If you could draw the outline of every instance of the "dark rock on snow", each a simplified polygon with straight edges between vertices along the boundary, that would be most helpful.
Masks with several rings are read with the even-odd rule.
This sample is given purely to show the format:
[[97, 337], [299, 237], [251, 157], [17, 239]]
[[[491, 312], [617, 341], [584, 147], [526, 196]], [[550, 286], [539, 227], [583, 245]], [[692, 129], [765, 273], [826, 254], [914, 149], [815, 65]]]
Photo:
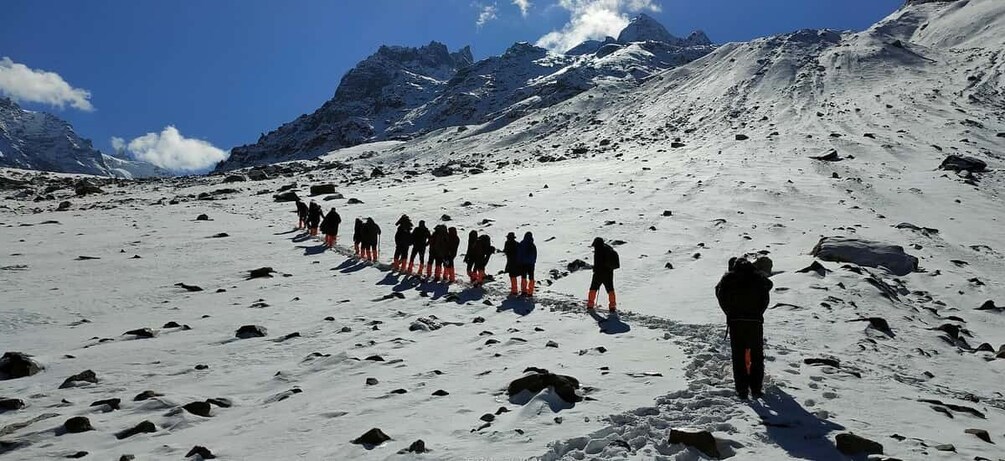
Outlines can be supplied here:
[[388, 435], [378, 428], [372, 428], [361, 436], [351, 441], [350, 443], [367, 446], [377, 446], [391, 439]]
[[64, 422], [63, 427], [67, 433], [80, 433], [94, 430], [88, 418], [80, 416], [70, 418]]
[[106, 405], [112, 410], [120, 410], [120, 405], [121, 399], [117, 398], [108, 399], [100, 400], [93, 402], [90, 406], [92, 407]]
[[710, 432], [706, 431], [685, 430], [671, 429], [668, 441], [669, 444], [682, 444], [696, 449], [708, 456], [716, 459], [721, 458], [721, 454], [718, 449], [715, 438]]
[[267, 330], [265, 327], [257, 325], [245, 325], [236, 330], [235, 336], [240, 339], [245, 339], [259, 337], [263, 337], [267, 335]]
[[59, 387], [61, 389], [75, 387], [78, 383], [85, 382], [96, 384], [98, 380], [95, 373], [91, 370], [86, 370], [66, 379]]
[[211, 406], [208, 402], [202, 401], [198, 401], [196, 402], [192, 402], [181, 407], [188, 412], [194, 414], [198, 416], [207, 417], [211, 417]]
[[836, 436], [836, 446], [839, 451], [845, 455], [852, 456], [866, 454], [883, 454], [884, 450], [881, 444], [851, 433], [843, 433]]
[[25, 404], [22, 400], [13, 398], [0, 398], [0, 412], [9, 411], [13, 411], [21, 409], [25, 407]]
[[117, 439], [121, 440], [143, 433], [152, 433], [157, 431], [156, 426], [151, 422], [146, 420], [131, 428], [119, 432], [115, 434]]
[[981, 172], [985, 170], [988, 165], [983, 161], [969, 156], [949, 155], [942, 163], [939, 168], [944, 170], [959, 171], [968, 171], [972, 173]]
[[812, 250], [811, 255], [825, 261], [836, 262], [846, 262], [868, 267], [884, 267], [894, 274], [902, 276], [918, 270], [918, 258], [905, 253], [902, 247], [895, 245], [890, 245], [872, 241], [841, 237], [823, 237]]
[[153, 338], [156, 334], [149, 328], [139, 328], [141, 329], [136, 329], [128, 331], [123, 334], [127, 335], [131, 335], [135, 336], [139, 338]]
[[133, 400], [136, 401], [142, 401], [157, 397], [163, 396], [164, 395], [151, 390], [146, 390], [135, 396]]
[[294, 191], [287, 191], [273, 196], [275, 202], [292, 202], [298, 200], [299, 197], [297, 195]]
[[248, 280], [259, 278], [271, 278], [272, 274], [276, 272], [273, 268], [269, 267], [263, 267], [255, 269], [249, 271]]
[[337, 192], [334, 184], [320, 184], [310, 186], [310, 195], [312, 196], [328, 194], [333, 194]]
[[0, 359], [0, 380], [16, 379], [34, 375], [41, 371], [43, 367], [33, 360], [30, 355], [19, 352], [5, 352]]
[[209, 216], [206, 214], [201, 214], [197, 216], [196, 220], [199, 221], [207, 221], [209, 220]]
[[511, 397], [524, 391], [535, 394], [548, 387], [552, 387], [558, 396], [567, 402], [572, 403], [580, 402], [584, 399], [575, 392], [580, 386], [579, 381], [570, 376], [558, 375], [549, 372], [543, 369], [535, 369], [528, 374], [511, 382], [508, 387], [507, 394]]
[[215, 459], [216, 457], [207, 447], [201, 446], [196, 445], [186, 453], [185, 457], [187, 458], [192, 457], [197, 455], [203, 459]]

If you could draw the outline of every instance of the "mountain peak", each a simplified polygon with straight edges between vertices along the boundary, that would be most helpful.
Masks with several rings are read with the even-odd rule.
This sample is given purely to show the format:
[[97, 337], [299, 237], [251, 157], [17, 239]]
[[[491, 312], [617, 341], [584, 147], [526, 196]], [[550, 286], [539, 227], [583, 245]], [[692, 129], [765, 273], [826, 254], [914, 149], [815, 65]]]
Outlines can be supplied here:
[[676, 43], [681, 40], [669, 33], [663, 25], [653, 18], [643, 13], [633, 19], [620, 33], [617, 39], [618, 43], [626, 43], [648, 41], [657, 41], [669, 43]]

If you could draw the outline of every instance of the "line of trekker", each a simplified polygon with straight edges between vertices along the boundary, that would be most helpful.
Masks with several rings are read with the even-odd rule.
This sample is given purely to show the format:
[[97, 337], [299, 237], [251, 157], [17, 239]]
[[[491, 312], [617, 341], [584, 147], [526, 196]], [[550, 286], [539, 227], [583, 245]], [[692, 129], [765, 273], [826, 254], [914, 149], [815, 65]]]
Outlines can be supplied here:
[[[720, 307], [727, 317], [727, 333], [730, 337], [735, 386], [739, 396], [744, 399], [751, 395], [755, 398], [761, 398], [764, 374], [763, 331], [763, 315], [768, 306], [772, 283], [768, 277], [773, 272], [769, 258], [759, 258], [753, 262], [745, 257], [729, 259], [727, 271], [714, 289]], [[437, 224], [431, 232], [422, 219], [414, 226], [409, 216], [403, 214], [396, 222], [392, 271], [444, 283], [456, 283], [455, 264], [461, 241], [456, 228]], [[532, 233], [527, 231], [519, 242], [511, 231], [507, 235], [502, 251], [506, 258], [505, 272], [510, 278], [510, 296], [533, 296], [535, 291], [535, 270], [537, 250]], [[586, 307], [589, 312], [594, 312], [599, 289], [604, 288], [608, 296], [609, 320], [617, 316], [617, 298], [614, 285], [614, 271], [620, 268], [620, 257], [615, 249], [598, 236], [593, 240], [594, 260]], [[297, 199], [296, 204], [299, 219], [297, 229], [306, 229], [311, 237], [324, 233], [324, 245], [328, 248], [335, 248], [341, 217], [333, 207], [326, 215], [314, 200], [308, 205]], [[466, 251], [463, 259], [470, 282], [475, 287], [483, 286], [486, 276], [486, 268], [493, 254], [497, 252], [489, 235], [472, 230], [468, 235]], [[378, 261], [381, 229], [372, 218], [358, 219], [354, 222], [353, 247], [357, 258], [372, 262]]]

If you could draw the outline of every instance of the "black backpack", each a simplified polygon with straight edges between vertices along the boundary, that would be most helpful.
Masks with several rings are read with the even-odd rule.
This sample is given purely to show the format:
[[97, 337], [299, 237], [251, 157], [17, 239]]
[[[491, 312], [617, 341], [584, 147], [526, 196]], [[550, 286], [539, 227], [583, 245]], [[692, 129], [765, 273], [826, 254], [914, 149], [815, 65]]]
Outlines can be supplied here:
[[618, 252], [614, 248], [609, 245], [605, 245], [605, 250], [608, 254], [607, 261], [610, 270], [615, 270], [620, 268], [620, 258]]

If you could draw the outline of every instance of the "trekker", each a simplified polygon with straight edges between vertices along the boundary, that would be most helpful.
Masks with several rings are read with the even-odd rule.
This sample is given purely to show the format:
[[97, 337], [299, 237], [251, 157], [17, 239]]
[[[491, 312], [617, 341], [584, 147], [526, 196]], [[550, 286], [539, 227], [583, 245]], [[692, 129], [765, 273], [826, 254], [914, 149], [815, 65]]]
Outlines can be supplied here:
[[378, 258], [378, 248], [381, 231], [380, 227], [375, 222], [372, 218], [368, 217], [363, 228], [363, 258], [372, 262], [376, 262]]
[[334, 248], [336, 241], [339, 227], [342, 219], [333, 206], [325, 216], [320, 226], [320, 230], [325, 236], [325, 246], [328, 248]]
[[411, 237], [413, 224], [407, 215], [403, 215], [395, 224], [397, 228], [395, 235], [395, 249], [392, 267], [392, 271], [401, 271], [405, 268], [405, 264], [408, 258], [408, 251], [412, 242]]
[[460, 239], [456, 227], [450, 227], [448, 231], [446, 248], [446, 252], [443, 263], [445, 272], [444, 279], [447, 283], [456, 283], [455, 265], [455, 260], [459, 251]]
[[425, 227], [425, 221], [420, 220], [418, 226], [412, 231], [412, 249], [407, 270], [407, 274], [415, 274], [413, 271], [415, 259], [418, 254], [419, 257], [419, 269], [417, 275], [421, 276], [424, 268], [426, 257], [426, 249], [430, 235], [429, 229]]
[[[433, 276], [432, 280], [436, 282], [440, 281], [442, 274], [442, 267], [447, 251], [447, 227], [443, 224], [435, 226], [432, 234], [429, 239], [429, 263], [426, 269], [426, 278]], [[435, 275], [432, 271], [435, 264]]]
[[477, 253], [477, 245], [478, 235], [477, 231], [472, 230], [469, 233], [467, 245], [467, 250], [463, 260], [466, 264], [466, 271], [471, 283], [475, 283], [474, 269], [476, 262], [480, 257]]
[[537, 257], [537, 249], [531, 232], [526, 232], [522, 241], [518, 244], [516, 257], [518, 265], [518, 273], [520, 277], [521, 294], [525, 296], [533, 296], [535, 289], [534, 271]]
[[588, 295], [587, 309], [591, 311], [595, 309], [596, 299], [599, 288], [603, 286], [608, 294], [609, 302], [609, 310], [612, 314], [616, 313], [616, 308], [617, 304], [613, 276], [616, 269], [620, 268], [620, 263], [619, 256], [616, 251], [601, 238], [596, 237], [591, 245], [594, 249], [594, 261], [593, 274]]
[[296, 229], [306, 229], [307, 225], [308, 211], [308, 206], [301, 200], [298, 197], [296, 200], [296, 204], [298, 219], [298, 224]]
[[518, 243], [513, 232], [507, 234], [503, 249], [503, 252], [506, 258], [506, 264], [504, 270], [509, 277], [511, 286], [510, 296], [517, 296], [518, 294], [517, 278], [519, 275], [519, 264], [517, 260], [517, 251]]
[[492, 246], [490, 237], [486, 234], [478, 236], [476, 247], [476, 254], [477, 258], [474, 269], [474, 286], [479, 287], [483, 285], [485, 280], [486, 275], [485, 271], [493, 253], [495, 253], [496, 248]]
[[354, 224], [353, 242], [355, 255], [357, 257], [361, 257], [361, 245], [363, 237], [363, 233], [364, 223], [360, 218], [356, 218]]
[[735, 388], [739, 397], [745, 400], [750, 395], [756, 399], [763, 395], [764, 362], [763, 342], [763, 314], [768, 306], [773, 283], [746, 258], [730, 258], [728, 270], [716, 286], [715, 291], [720, 307], [726, 316], [728, 332], [730, 340]]
[[308, 210], [308, 217], [307, 222], [309, 229], [309, 234], [312, 236], [318, 236], [318, 227], [319, 227], [323, 212], [320, 206], [313, 199], [310, 203]]

